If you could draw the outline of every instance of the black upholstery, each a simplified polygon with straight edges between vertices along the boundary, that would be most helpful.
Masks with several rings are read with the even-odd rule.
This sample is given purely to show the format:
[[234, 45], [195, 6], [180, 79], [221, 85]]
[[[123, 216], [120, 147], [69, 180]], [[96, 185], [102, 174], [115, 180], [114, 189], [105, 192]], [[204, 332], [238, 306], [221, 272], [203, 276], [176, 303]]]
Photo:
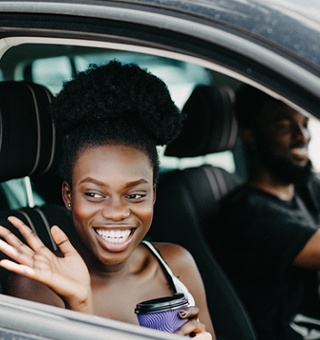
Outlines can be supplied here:
[[[35, 179], [50, 173], [56, 164], [56, 137], [55, 128], [49, 111], [52, 95], [49, 90], [40, 85], [24, 82], [5, 81], [0, 83], [0, 179], [2, 181], [29, 176]], [[6, 220], [10, 214], [20, 218], [36, 232], [47, 246], [52, 250], [57, 249], [50, 235], [50, 228], [53, 224], [57, 224], [61, 227], [73, 238], [70, 234], [72, 223], [71, 217], [67, 210], [61, 205], [44, 205], [40, 207], [26, 207], [16, 210], [8, 210], [5, 204], [0, 211], [0, 224], [7, 227], [20, 237], [15, 228]], [[10, 273], [1, 268], [0, 273], [0, 282], [3, 286]], [[0, 254], [0, 258], [5, 258], [4, 254]], [[1, 200], [6, 201], [2, 196]]]
[[[239, 339], [251, 340], [256, 339], [255, 333], [246, 311], [228, 279], [223, 272], [213, 255], [204, 237], [202, 229], [214, 224], [214, 215], [219, 199], [241, 182], [237, 176], [221, 168], [207, 165], [181, 170], [167, 171], [160, 175], [157, 190], [157, 198], [155, 206], [154, 220], [149, 235], [152, 240], [172, 242], [177, 243], [187, 248], [193, 255], [203, 277], [207, 295], [208, 304], [218, 339]], [[228, 88], [216, 88], [205, 86], [197, 86], [183, 108], [188, 113], [182, 132], [177, 139], [167, 146], [165, 154], [178, 157], [186, 157], [199, 156], [220, 151], [232, 149], [235, 143], [237, 135], [237, 127], [233, 111], [233, 92]]]
[[41, 113], [49, 110], [49, 107], [52, 97], [51, 93], [45, 88], [39, 85], [25, 82], [5, 81], [7, 82], [0, 82], [0, 120], [1, 124], [0, 139], [0, 182], [15, 178], [40, 175], [48, 170], [53, 163], [55, 151], [55, 131], [49, 114], [45, 115]]
[[[0, 211], [0, 224], [9, 229], [22, 240], [23, 239], [19, 232], [7, 220], [8, 216], [16, 216], [27, 224], [41, 239], [48, 248], [53, 251], [57, 249], [57, 247], [52, 238], [50, 233], [50, 229], [55, 223], [64, 230], [72, 242], [76, 243], [76, 236], [73, 230], [73, 226], [72, 219], [68, 211], [60, 205], [42, 205], [44, 206], [31, 208], [27, 207], [15, 210], [6, 210]], [[0, 268], [0, 292], [5, 285], [7, 280], [11, 273], [3, 268]], [[0, 259], [7, 258], [7, 256], [0, 252]]]
[[[48, 111], [53, 96], [47, 88], [37, 84], [21, 81], [5, 81], [0, 83], [0, 183], [7, 180], [29, 176], [33, 182], [35, 190], [44, 198], [46, 202], [55, 203], [62, 203], [60, 186], [62, 182], [57, 174], [57, 154], [56, 150], [57, 146], [55, 129]], [[0, 209], [8, 209], [9, 205], [5, 194], [1, 187], [0, 196]]]
[[197, 85], [194, 89], [182, 110], [186, 113], [187, 117], [184, 123], [183, 130], [177, 138], [170, 144], [166, 148], [165, 155], [172, 156], [180, 158], [185, 157], [203, 156], [209, 154], [232, 149], [236, 141], [238, 128], [236, 120], [233, 114], [233, 100], [234, 94], [232, 89], [228, 87], [223, 87], [217, 88], [204, 85]]

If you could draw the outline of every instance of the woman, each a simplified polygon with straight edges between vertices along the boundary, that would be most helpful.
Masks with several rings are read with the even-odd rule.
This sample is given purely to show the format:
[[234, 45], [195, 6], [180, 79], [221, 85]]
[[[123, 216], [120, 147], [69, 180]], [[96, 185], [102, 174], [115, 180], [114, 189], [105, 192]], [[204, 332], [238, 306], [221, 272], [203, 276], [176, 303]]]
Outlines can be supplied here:
[[159, 168], [156, 146], [168, 143], [179, 133], [184, 118], [171, 100], [167, 87], [160, 79], [133, 64], [123, 65], [115, 60], [104, 66], [93, 66], [64, 85], [63, 89], [53, 102], [52, 111], [58, 132], [62, 139], [64, 153], [60, 168], [63, 178], [62, 193], [66, 208], [71, 212], [78, 238], [72, 245], [64, 232], [56, 225], [51, 228], [52, 235], [59, 248], [59, 253], [53, 254], [28, 227], [15, 217], [9, 217], [9, 221], [17, 228], [26, 240], [26, 244], [22, 244], [14, 235], [0, 226], [0, 249], [13, 260], [1, 260], [0, 265], [15, 273], [6, 293], [23, 298], [130, 323], [139, 324], [134, 311], [136, 304], [142, 301], [170, 295], [177, 291], [185, 293], [190, 305], [181, 312], [180, 316], [189, 320], [175, 333], [208, 340], [215, 337], [207, 307], [203, 283], [193, 258], [184, 248], [174, 244], [156, 243], [152, 244], [143, 241], [151, 225], [156, 194], [156, 184]]

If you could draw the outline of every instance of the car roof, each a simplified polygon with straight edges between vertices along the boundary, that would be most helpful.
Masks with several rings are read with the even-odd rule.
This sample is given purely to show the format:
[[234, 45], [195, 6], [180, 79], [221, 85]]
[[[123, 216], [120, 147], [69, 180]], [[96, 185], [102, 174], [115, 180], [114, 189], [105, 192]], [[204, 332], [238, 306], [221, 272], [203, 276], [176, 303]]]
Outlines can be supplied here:
[[[319, 43], [320, 25], [320, 3], [312, 0], [280, 0], [276, 1], [270, 0], [264, 1], [254, 0], [248, 1], [230, 0], [226, 1], [196, 0], [179, 1], [171, 0], [130, 0], [104, 1], [88, 0], [84, 1], [78, 0], [72, 2], [47, 0], [43, 1], [21, 1], [12, 0], [8, 1], [0, 1], [2, 11], [11, 10], [22, 13], [26, 9], [30, 12], [40, 12], [63, 13], [68, 14], [68, 10], [75, 15], [74, 8], [78, 8], [78, 14], [81, 15], [81, 8], [91, 8], [85, 15], [94, 16], [99, 13], [102, 7], [110, 10], [111, 15], [114, 15], [111, 8], [116, 7], [120, 10], [130, 9], [131, 15], [136, 8], [138, 17], [149, 12], [151, 18], [151, 14], [160, 13], [177, 17], [190, 16], [196, 21], [205, 21], [213, 26], [222, 26], [230, 31], [250, 35], [252, 40], [259, 39], [260, 43], [273, 44], [275, 49], [279, 48], [286, 52], [301, 58], [304, 62], [308, 61], [314, 68], [320, 68], [320, 47]], [[95, 13], [92, 6], [97, 6], [97, 13]], [[138, 11], [143, 8], [144, 14]]]
[[[168, 0], [158, 1], [154, 0], [144, 1], [100, 1], [94, 0], [86, 1], [76, 0], [69, 2], [65, 0], [55, 1], [50, 0], [42, 1], [0, 0], [0, 38], [11, 34], [23, 36], [36, 34], [45, 35], [46, 28], [56, 30], [57, 37], [67, 31], [70, 37], [75, 30], [77, 39], [88, 36], [87, 26], [83, 24], [84, 19], [101, 39], [103, 33], [111, 40], [155, 48], [165, 51], [181, 52], [185, 56], [201, 58], [204, 67], [206, 60], [222, 68], [227, 67], [229, 73], [235, 70], [234, 77], [248, 83], [252, 82], [266, 90], [272, 89], [274, 95], [278, 95], [319, 117], [318, 108], [320, 104], [320, 34], [319, 19], [314, 15], [319, 9], [319, 4], [313, 3], [309, 10], [304, 9], [302, 1], [291, 3], [287, 1], [241, 1], [237, 0], [219, 1], [182, 1]], [[126, 25], [126, 34], [123, 33], [123, 25]], [[92, 39], [93, 30], [88, 37]], [[16, 21], [12, 23], [12, 15]], [[72, 20], [67, 19], [72, 16]]]

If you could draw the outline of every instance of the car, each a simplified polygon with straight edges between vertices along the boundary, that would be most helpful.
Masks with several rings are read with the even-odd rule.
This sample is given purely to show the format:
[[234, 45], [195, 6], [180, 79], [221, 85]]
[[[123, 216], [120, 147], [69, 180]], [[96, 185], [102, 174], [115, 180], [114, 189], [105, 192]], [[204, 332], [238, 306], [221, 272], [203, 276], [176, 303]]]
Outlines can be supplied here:
[[[173, 144], [159, 148], [161, 167], [154, 221], [148, 236], [151, 240], [174, 242], [185, 246], [194, 256], [204, 281], [211, 315], [218, 339], [256, 340], [256, 334], [246, 310], [203, 237], [199, 216], [211, 213], [221, 197], [244, 180], [246, 174], [245, 157], [232, 111], [235, 91], [244, 83], [254, 86], [304, 111], [310, 116], [312, 137], [310, 148], [311, 158], [316, 171], [320, 171], [320, 123], [320, 4], [310, 0], [184, 0], [75, 0], [71, 1], [29, 0], [0, 0], [0, 182], [0, 222], [5, 225], [8, 214], [15, 214], [23, 219], [54, 249], [49, 233], [50, 225], [64, 221], [59, 179], [55, 166], [59, 160], [53, 127], [45, 117], [51, 97], [59, 92], [64, 82], [92, 64], [102, 64], [115, 59], [125, 62], [136, 63], [157, 75], [167, 84], [174, 101], [181, 110], [187, 110], [189, 122], [182, 133]], [[180, 337], [132, 325], [94, 317], [0, 294], [0, 336], [5, 339], [69, 339], [74, 336], [83, 339], [175, 339]], [[208, 202], [192, 198], [194, 193], [188, 185], [190, 169], [198, 169], [202, 176], [192, 182], [201, 194], [206, 190], [215, 198]], [[17, 83], [28, 85], [35, 101], [29, 101]], [[3, 286], [10, 275], [1, 269], [0, 282]], [[195, 103], [193, 107], [186, 106], [191, 97]], [[163, 211], [173, 224], [163, 220]], [[37, 113], [31, 119], [30, 112]]]

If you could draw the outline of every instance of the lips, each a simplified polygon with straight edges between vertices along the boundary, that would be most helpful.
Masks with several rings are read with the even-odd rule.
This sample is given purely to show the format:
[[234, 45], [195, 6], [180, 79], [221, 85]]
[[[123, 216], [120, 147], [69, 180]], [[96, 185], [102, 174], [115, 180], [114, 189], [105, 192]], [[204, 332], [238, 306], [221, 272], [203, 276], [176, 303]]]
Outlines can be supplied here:
[[109, 242], [114, 244], [118, 244], [126, 242], [129, 237], [132, 233], [134, 229], [113, 229], [101, 228], [97, 228], [96, 227], [95, 232], [105, 240]]
[[292, 156], [301, 160], [304, 160], [308, 158], [308, 150], [305, 148], [292, 148], [291, 151]]

